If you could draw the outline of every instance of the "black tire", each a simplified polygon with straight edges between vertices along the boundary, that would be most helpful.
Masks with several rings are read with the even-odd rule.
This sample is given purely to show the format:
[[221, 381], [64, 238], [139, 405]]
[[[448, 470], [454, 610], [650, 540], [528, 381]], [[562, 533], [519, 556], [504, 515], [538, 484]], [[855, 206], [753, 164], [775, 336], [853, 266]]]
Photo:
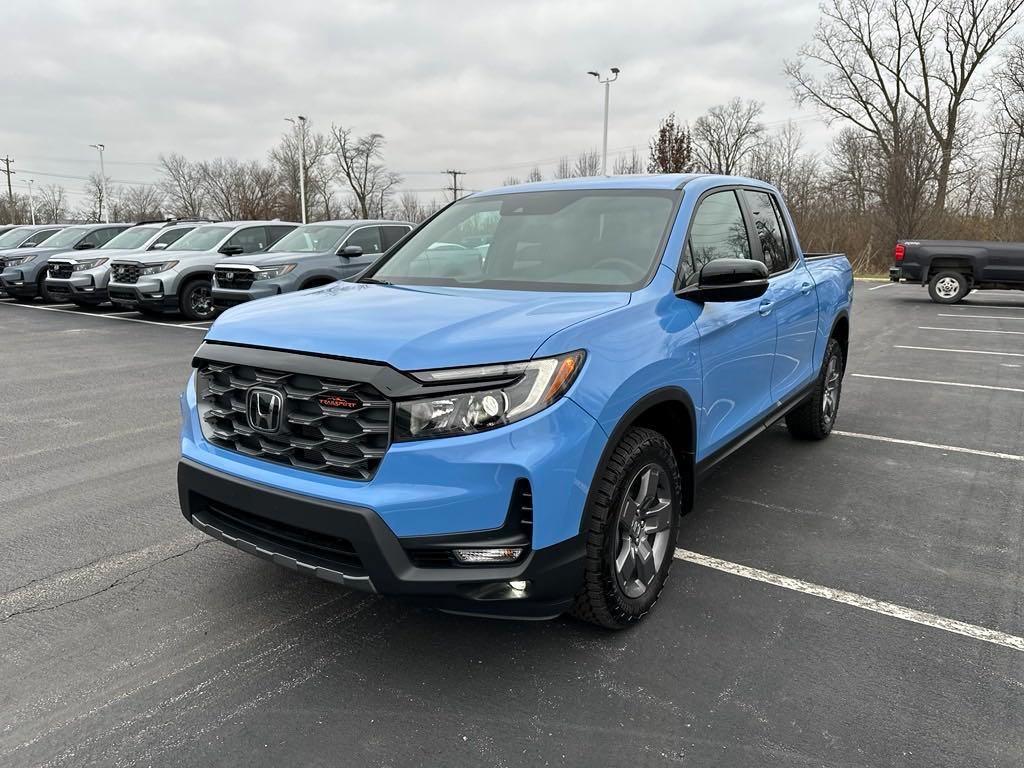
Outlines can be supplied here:
[[203, 321], [210, 320], [217, 314], [217, 310], [213, 303], [212, 294], [212, 283], [210, 279], [204, 278], [198, 278], [189, 281], [183, 287], [179, 296], [179, 311], [186, 318], [193, 321]]
[[[796, 438], [806, 440], [822, 440], [831, 433], [838, 413], [845, 362], [841, 345], [835, 338], [831, 338], [828, 343], [821, 370], [812, 395], [805, 401], [786, 416], [786, 425], [791, 435]], [[833, 388], [832, 393], [829, 401], [829, 388]]]
[[63, 296], [57, 297], [50, 293], [45, 284], [47, 269], [44, 269], [37, 280], [39, 296], [47, 303], [68, 303], [69, 299]]
[[[635, 427], [627, 431], [596, 478], [585, 516], [586, 551], [583, 583], [571, 612], [577, 618], [610, 629], [621, 629], [639, 622], [654, 606], [662, 591], [672, 564], [681, 513], [682, 479], [672, 447], [663, 435], [651, 429]], [[659, 517], [667, 527], [649, 535], [648, 547], [651, 552], [661, 551], [660, 562], [652, 555], [653, 578], [644, 587], [639, 580], [624, 585], [616, 558], [630, 543], [646, 536], [638, 530], [635, 538], [625, 524], [627, 504], [651, 467], [659, 471], [654, 502], [663, 504], [667, 495], [670, 506]], [[626, 593], [630, 587], [645, 590], [636, 596]], [[638, 507], [633, 521], [642, 517]]]
[[970, 281], [965, 275], [957, 271], [948, 270], [939, 272], [932, 276], [928, 286], [929, 294], [933, 302], [944, 304], [955, 304], [962, 300], [970, 291]]

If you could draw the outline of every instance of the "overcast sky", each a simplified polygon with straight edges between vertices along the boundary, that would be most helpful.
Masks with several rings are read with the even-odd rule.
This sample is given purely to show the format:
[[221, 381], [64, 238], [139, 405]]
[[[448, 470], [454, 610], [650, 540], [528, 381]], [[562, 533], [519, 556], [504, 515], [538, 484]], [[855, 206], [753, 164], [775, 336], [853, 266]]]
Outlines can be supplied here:
[[61, 183], [73, 194], [84, 186], [79, 178], [98, 168], [90, 143], [106, 143], [107, 174], [121, 182], [153, 182], [159, 177], [154, 163], [161, 153], [178, 152], [196, 160], [231, 154], [244, 159], [262, 158], [288, 126], [282, 118], [302, 112], [322, 129], [334, 122], [386, 135], [386, 163], [405, 177], [404, 185], [429, 197], [448, 182], [438, 172], [451, 167], [468, 171], [464, 184], [471, 189], [496, 185], [509, 175], [525, 176], [535, 162], [548, 177], [560, 156], [600, 147], [603, 93], [586, 71], [620, 66], [622, 76], [612, 87], [609, 155], [645, 145], [662, 117], [671, 111], [690, 121], [714, 104], [739, 96], [765, 102], [764, 121], [771, 127], [796, 118], [812, 147], [824, 145], [827, 130], [814, 114], [795, 107], [781, 67], [812, 34], [818, 8], [813, 0], [645, 0], [641, 2], [473, 1], [210, 0], [2, 0], [4, 78], [0, 105], [0, 155], [12, 155], [20, 192], [30, 176], [38, 184]]

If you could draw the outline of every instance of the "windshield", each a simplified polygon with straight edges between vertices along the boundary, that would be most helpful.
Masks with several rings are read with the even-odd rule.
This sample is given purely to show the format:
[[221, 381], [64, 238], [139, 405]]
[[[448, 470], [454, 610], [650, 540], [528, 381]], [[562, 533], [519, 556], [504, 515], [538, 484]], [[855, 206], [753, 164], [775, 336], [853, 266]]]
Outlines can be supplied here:
[[70, 227], [61, 230], [39, 244], [39, 247], [48, 248], [64, 248], [74, 246], [83, 237], [92, 230], [85, 227]]
[[19, 245], [30, 235], [31, 231], [27, 228], [22, 227], [10, 230], [0, 237], [0, 249], [7, 248], [12, 248]]
[[665, 190], [573, 190], [520, 193], [466, 199], [448, 208], [420, 230], [372, 274], [373, 279], [394, 283], [522, 290], [635, 290], [648, 281], [680, 192]]
[[164, 251], [205, 251], [213, 249], [223, 238], [233, 231], [233, 227], [213, 226], [202, 226], [195, 229], [167, 247]]
[[135, 227], [124, 231], [113, 238], [101, 247], [104, 249], [137, 249], [143, 247], [148, 240], [158, 231], [150, 227]]
[[331, 251], [335, 250], [348, 230], [348, 226], [312, 224], [300, 227], [292, 231], [270, 248], [268, 252], [295, 252], [310, 253]]

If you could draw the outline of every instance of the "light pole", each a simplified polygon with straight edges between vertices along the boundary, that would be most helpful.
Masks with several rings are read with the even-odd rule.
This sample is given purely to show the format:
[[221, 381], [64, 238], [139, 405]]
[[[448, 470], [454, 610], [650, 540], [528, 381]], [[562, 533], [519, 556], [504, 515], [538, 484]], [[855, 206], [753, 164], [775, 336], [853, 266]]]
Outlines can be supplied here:
[[32, 226], [36, 224], [35, 208], [34, 199], [34, 179], [28, 179], [30, 203], [31, 221]]
[[109, 223], [109, 209], [107, 197], [107, 182], [105, 174], [104, 161], [104, 155], [105, 145], [101, 143], [88, 145], [98, 150], [100, 163], [101, 179], [101, 194], [100, 217], [105, 223]]
[[301, 207], [301, 220], [303, 224], [307, 224], [305, 179], [305, 129], [307, 117], [299, 115], [295, 118], [285, 118], [287, 121], [292, 123], [297, 129], [299, 136], [300, 147], [299, 170], [300, 205]]
[[601, 175], [607, 175], [607, 157], [608, 135], [609, 106], [610, 94], [610, 84], [618, 79], [620, 69], [616, 67], [610, 68], [611, 76], [606, 78], [602, 78], [599, 72], [589, 70], [587, 74], [597, 77], [598, 82], [604, 85], [604, 116]]

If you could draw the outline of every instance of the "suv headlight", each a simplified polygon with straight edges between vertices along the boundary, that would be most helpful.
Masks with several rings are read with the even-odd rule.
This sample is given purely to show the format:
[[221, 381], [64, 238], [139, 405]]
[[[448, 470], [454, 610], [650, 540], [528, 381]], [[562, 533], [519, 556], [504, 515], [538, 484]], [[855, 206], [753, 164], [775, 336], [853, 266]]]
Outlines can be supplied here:
[[6, 266], [17, 266], [30, 263], [39, 255], [30, 255], [18, 257], [11, 257], [6, 260]]
[[585, 359], [585, 351], [579, 350], [564, 355], [515, 363], [414, 372], [414, 377], [427, 384], [464, 383], [469, 391], [439, 394], [434, 397], [396, 403], [395, 435], [397, 442], [477, 433], [516, 422], [542, 410], [556, 402], [570, 387], [577, 377]]
[[107, 262], [108, 258], [102, 257], [104, 258], [97, 258], [89, 260], [80, 261], [72, 266], [72, 271], [81, 271], [99, 266]]
[[253, 273], [253, 280], [266, 280], [276, 278], [288, 273], [294, 269], [297, 264], [285, 264], [262, 267]]
[[140, 275], [150, 275], [160, 273], [171, 269], [178, 264], [178, 261], [168, 261], [166, 262], [142, 266], [140, 270]]

